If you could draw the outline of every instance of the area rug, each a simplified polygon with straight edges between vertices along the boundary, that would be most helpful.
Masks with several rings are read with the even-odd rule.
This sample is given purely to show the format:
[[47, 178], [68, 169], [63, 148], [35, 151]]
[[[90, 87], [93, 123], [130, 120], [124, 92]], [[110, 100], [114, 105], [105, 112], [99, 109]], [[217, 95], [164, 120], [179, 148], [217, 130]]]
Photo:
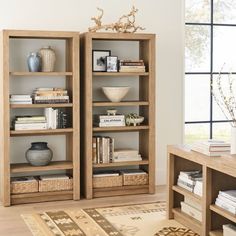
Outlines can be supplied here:
[[136, 205], [100, 208], [80, 209], [69, 210], [51, 211], [40, 213], [28, 214], [22, 215], [22, 216], [28, 227], [34, 236], [114, 236], [189, 236], [198, 236], [198, 234], [193, 233], [191, 230], [187, 229], [177, 222], [173, 220], [166, 220], [165, 203], [159, 201], [159, 203]]

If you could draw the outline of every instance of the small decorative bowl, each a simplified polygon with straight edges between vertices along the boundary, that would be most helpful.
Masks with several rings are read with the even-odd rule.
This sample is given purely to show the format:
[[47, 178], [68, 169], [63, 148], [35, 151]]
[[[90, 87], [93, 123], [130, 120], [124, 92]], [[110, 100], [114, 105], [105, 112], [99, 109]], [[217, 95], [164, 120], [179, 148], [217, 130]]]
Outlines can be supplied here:
[[130, 88], [131, 87], [123, 86], [125, 87], [119, 86], [114, 86], [112, 87], [102, 87], [102, 89], [107, 98], [112, 102], [119, 102], [125, 97], [128, 92]]
[[133, 125], [134, 126], [139, 125], [144, 121], [144, 117], [140, 116], [136, 118], [128, 117], [126, 117], [126, 124], [129, 126]]

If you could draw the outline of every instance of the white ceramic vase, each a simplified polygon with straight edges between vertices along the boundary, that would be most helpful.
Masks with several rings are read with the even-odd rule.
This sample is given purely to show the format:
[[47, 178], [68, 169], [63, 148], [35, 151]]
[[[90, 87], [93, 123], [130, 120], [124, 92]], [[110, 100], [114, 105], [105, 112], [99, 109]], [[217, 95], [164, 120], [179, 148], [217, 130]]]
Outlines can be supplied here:
[[236, 127], [232, 127], [231, 130], [231, 154], [236, 154]]

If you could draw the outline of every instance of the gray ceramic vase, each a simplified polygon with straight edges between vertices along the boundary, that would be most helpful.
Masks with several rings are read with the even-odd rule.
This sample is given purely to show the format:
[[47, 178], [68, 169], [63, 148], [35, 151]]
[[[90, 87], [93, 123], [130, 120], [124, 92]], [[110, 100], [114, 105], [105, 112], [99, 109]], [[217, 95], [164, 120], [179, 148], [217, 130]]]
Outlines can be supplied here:
[[31, 142], [31, 147], [27, 150], [25, 156], [28, 162], [33, 166], [45, 166], [49, 164], [52, 159], [53, 155], [53, 153], [51, 149], [47, 147], [47, 142], [33, 142], [32, 144]]
[[28, 68], [30, 72], [40, 72], [42, 68], [42, 59], [39, 53], [35, 52], [31, 52], [27, 59]]

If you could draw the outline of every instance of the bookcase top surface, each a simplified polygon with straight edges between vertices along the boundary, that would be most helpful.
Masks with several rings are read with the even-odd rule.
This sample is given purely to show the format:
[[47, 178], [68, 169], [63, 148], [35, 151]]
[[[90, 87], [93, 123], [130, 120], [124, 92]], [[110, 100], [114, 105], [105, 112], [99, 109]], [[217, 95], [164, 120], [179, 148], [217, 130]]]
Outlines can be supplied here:
[[224, 173], [230, 175], [234, 177], [236, 177], [236, 155], [225, 155], [214, 157], [208, 156], [191, 150], [191, 146], [187, 145], [169, 145], [167, 149], [169, 154], [173, 154], [174, 155], [199, 164], [210, 168]]
[[79, 37], [80, 33], [79, 32], [71, 31], [52, 31], [46, 30], [48, 31], [42, 30], [21, 30], [7, 29], [3, 29], [2, 31], [3, 33], [11, 38], [27, 38], [31, 39], [35, 38], [39, 38], [44, 39], [42, 38], [49, 39], [69, 39], [75, 37]]
[[82, 36], [88, 37], [95, 40], [128, 40], [139, 41], [155, 39], [156, 35], [155, 34], [139, 33], [121, 33], [103, 32], [85, 32], [87, 33], [83, 33]]

